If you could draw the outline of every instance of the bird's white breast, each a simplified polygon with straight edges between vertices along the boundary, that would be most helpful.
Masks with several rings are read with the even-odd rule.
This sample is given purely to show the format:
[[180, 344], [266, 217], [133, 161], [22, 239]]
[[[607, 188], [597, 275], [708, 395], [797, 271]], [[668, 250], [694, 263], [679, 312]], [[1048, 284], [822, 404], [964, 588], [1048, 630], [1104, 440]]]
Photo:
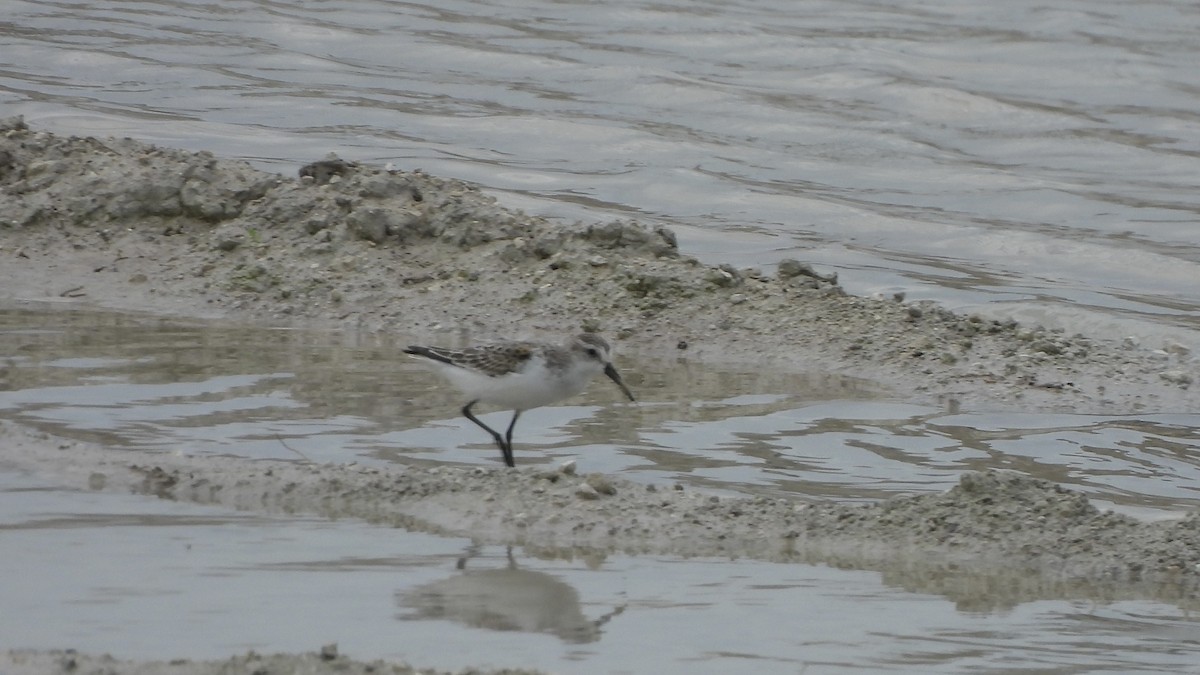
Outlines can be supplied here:
[[571, 361], [564, 370], [547, 369], [545, 360], [536, 356], [528, 361], [520, 370], [497, 377], [490, 377], [482, 373], [447, 364], [438, 364], [449, 381], [473, 400], [507, 409], [526, 410], [542, 406], [577, 395], [584, 390], [595, 375], [602, 371], [603, 365], [593, 361]]

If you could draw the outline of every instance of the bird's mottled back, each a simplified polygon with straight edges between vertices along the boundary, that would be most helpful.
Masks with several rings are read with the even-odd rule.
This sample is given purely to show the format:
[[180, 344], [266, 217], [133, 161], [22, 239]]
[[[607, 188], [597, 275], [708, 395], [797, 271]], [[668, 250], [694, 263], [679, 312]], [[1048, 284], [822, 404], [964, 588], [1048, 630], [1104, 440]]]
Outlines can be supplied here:
[[489, 377], [502, 376], [520, 369], [532, 357], [536, 345], [532, 343], [516, 342], [477, 345], [463, 349], [451, 349], [435, 347], [411, 346], [403, 350], [408, 354], [427, 358], [445, 364], [478, 372]]

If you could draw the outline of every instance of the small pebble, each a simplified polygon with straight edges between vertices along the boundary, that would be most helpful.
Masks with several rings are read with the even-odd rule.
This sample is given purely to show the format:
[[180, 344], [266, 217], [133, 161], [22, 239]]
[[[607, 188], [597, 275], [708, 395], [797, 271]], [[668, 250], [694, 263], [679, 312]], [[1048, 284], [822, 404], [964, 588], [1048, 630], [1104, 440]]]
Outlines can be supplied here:
[[603, 474], [594, 473], [587, 476], [586, 480], [586, 484], [590, 486], [598, 493], [606, 495], [613, 495], [617, 492], [616, 488], [608, 477]]
[[1160, 377], [1164, 380], [1171, 383], [1186, 387], [1193, 382], [1193, 376], [1185, 371], [1176, 369], [1177, 370], [1170, 370], [1160, 373]]

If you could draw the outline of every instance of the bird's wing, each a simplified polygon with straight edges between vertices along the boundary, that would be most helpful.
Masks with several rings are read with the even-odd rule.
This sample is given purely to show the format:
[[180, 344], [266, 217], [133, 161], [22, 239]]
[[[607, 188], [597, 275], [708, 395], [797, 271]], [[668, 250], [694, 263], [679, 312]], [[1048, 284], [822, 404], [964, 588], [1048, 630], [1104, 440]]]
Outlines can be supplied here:
[[519, 370], [532, 357], [534, 350], [531, 344], [523, 342], [505, 342], [473, 346], [463, 349], [454, 349], [424, 346], [410, 346], [404, 349], [405, 353], [454, 366], [478, 371], [494, 377]]

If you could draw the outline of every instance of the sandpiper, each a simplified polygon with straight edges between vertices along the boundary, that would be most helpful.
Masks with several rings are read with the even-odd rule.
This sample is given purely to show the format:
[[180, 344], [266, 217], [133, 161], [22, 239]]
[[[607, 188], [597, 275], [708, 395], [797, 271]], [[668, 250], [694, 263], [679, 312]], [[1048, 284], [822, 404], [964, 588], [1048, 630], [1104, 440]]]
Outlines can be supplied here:
[[[469, 399], [462, 409], [463, 415], [490, 434], [500, 449], [506, 466], [514, 467], [512, 440], [514, 427], [522, 412], [568, 398], [582, 392], [595, 375], [602, 373], [612, 380], [631, 401], [636, 401], [611, 362], [612, 351], [608, 342], [596, 334], [582, 333], [563, 345], [526, 341], [511, 341], [477, 345], [459, 350], [426, 346], [408, 346], [404, 352], [432, 365]], [[478, 403], [495, 405], [515, 411], [504, 437], [472, 415], [472, 407]]]

